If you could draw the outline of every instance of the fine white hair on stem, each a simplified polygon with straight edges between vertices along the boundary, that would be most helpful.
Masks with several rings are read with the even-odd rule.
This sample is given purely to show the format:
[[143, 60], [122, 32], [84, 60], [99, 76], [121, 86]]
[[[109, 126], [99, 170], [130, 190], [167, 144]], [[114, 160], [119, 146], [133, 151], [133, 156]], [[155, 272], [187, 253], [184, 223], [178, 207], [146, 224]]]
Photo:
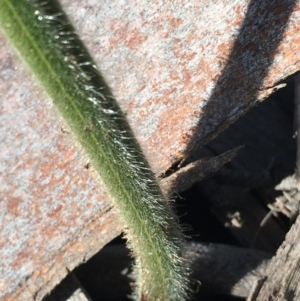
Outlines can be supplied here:
[[134, 297], [137, 301], [183, 301], [187, 299], [188, 285], [188, 269], [182, 256], [183, 236], [169, 202], [164, 197], [154, 176], [118, 104], [94, 63], [57, 1], [53, 0], [0, 0], [0, 23], [5, 32], [32, 70], [50, 96], [73, 134], [84, 150], [95, 171], [99, 174], [111, 194], [124, 226], [126, 238], [136, 260], [135, 266], [138, 277]]

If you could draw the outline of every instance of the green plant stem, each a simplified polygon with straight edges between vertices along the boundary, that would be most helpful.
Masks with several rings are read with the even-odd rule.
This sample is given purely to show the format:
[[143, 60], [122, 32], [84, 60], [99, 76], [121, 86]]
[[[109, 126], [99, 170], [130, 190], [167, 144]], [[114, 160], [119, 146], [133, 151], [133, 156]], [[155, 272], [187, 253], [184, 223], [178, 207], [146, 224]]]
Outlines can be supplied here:
[[97, 70], [93, 61], [57, 2], [49, 0], [44, 1], [30, 0], [0, 0], [0, 23], [6, 34], [49, 94], [73, 133], [80, 143], [88, 156], [94, 168], [99, 174], [109, 189], [124, 225], [129, 246], [136, 258], [136, 268], [139, 279], [136, 285], [135, 296], [136, 300], [159, 301], [181, 301], [186, 299], [188, 283], [187, 270], [181, 255], [183, 238], [175, 217], [168, 202], [163, 196], [159, 187], [126, 120], [105, 81]]

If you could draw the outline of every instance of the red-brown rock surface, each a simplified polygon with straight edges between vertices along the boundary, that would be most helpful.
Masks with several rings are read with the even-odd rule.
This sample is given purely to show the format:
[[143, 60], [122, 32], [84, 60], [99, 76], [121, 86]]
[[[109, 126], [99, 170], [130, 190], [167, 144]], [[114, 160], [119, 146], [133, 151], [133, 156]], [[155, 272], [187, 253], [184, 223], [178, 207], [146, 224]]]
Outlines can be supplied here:
[[[63, 0], [62, 3], [78, 31], [114, 92], [128, 119], [155, 173], [159, 175], [185, 156], [197, 142], [203, 143], [225, 128], [254, 104], [269, 95], [280, 83], [300, 69], [300, 1], [277, 0], [260, 3], [244, 0], [226, 1], [222, 0], [208, 1], [185, 0], [129, 1], [80, 1]], [[66, 275], [68, 271], [89, 258], [120, 232], [121, 228], [101, 181], [94, 179], [91, 170], [84, 167], [86, 163], [68, 133], [61, 131], [62, 124], [46, 95], [27, 69], [21, 62], [2, 34], [0, 40], [0, 196], [0, 300], [38, 300]]]

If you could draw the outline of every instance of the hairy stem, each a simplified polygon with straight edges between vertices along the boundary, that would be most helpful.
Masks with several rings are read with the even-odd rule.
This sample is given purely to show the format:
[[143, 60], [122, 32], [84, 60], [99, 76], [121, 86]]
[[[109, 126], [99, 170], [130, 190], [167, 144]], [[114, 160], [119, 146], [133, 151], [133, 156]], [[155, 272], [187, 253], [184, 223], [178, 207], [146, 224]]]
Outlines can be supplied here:
[[187, 270], [181, 255], [183, 240], [181, 232], [168, 202], [164, 198], [158, 185], [126, 120], [112, 94], [96, 67], [93, 61], [57, 2], [49, 0], [0, 0], [0, 23], [6, 34], [20, 53], [51, 97], [58, 109], [90, 159], [93, 166], [107, 185], [124, 225], [129, 246], [136, 257], [136, 267], [139, 278], [136, 288], [135, 300], [160, 301], [185, 301], [188, 284]]

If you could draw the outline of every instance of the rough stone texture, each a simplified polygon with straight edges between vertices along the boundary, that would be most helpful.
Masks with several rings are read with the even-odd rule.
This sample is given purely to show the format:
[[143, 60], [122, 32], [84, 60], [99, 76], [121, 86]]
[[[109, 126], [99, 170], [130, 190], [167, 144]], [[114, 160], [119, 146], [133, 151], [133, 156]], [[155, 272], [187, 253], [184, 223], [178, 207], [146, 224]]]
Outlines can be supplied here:
[[186, 155], [196, 142], [203, 143], [218, 129], [222, 130], [257, 102], [268, 96], [279, 82], [300, 69], [300, 35], [299, 30], [300, 2], [292, 0], [261, 1], [221, 0], [208, 1], [180, 0], [132, 1], [62, 0], [63, 4], [79, 33], [100, 67], [125, 112], [155, 172], [160, 174]]
[[[176, 162], [185, 157], [197, 143], [203, 144], [231, 123], [257, 102], [265, 98], [285, 79], [300, 69], [300, 1], [282, 0], [270, 1], [223, 0], [207, 1], [185, 0], [127, 1], [63, 0], [62, 3], [84, 41], [100, 67], [126, 114], [155, 172], [160, 175]], [[46, 96], [8, 44], [5, 38], [1, 36], [0, 41], [0, 203], [0, 300], [38, 300], [66, 275], [69, 270], [90, 257], [122, 230], [112, 209], [103, 185], [95, 180], [91, 171], [84, 168], [85, 163], [69, 135], [61, 131], [61, 123]]]
[[103, 185], [95, 180], [90, 169], [84, 167], [85, 161], [75, 146], [69, 134], [61, 132], [62, 125], [48, 98], [37, 85], [28, 70], [21, 65], [19, 60], [5, 39], [0, 38], [0, 98], [0, 225], [0, 300], [33, 300], [33, 296], [39, 299], [68, 273], [67, 269], [72, 270], [75, 266], [89, 258], [114, 237], [120, 233], [122, 228], [113, 212]]

